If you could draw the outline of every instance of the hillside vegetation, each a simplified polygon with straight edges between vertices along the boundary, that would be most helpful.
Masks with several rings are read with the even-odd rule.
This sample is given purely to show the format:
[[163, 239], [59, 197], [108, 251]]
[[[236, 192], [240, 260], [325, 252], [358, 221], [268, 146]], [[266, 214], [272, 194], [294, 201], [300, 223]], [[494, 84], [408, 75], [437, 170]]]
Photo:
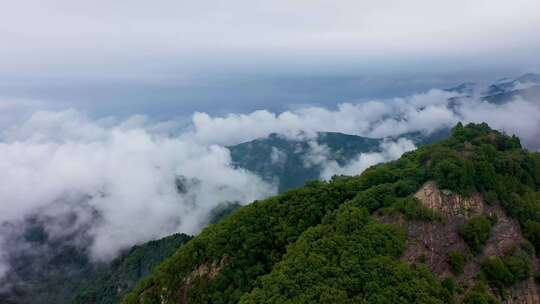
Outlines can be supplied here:
[[312, 164], [308, 163], [313, 144], [326, 148], [330, 159], [343, 167], [361, 153], [380, 152], [380, 145], [384, 139], [375, 139], [358, 136], [332, 132], [319, 132], [315, 138], [297, 139], [289, 139], [284, 136], [276, 134], [271, 134], [267, 137], [254, 140], [229, 147], [232, 161], [235, 166], [243, 168], [255, 173], [267, 181], [273, 183], [277, 182], [280, 193], [293, 188], [302, 187], [307, 180], [319, 179], [323, 169], [320, 164]]
[[[523, 150], [518, 138], [505, 135], [491, 129], [485, 124], [457, 125], [448, 139], [432, 146], [425, 146], [404, 155], [399, 160], [369, 168], [357, 177], [335, 177], [329, 182], [309, 182], [305, 186], [262, 201], [257, 201], [237, 211], [217, 224], [209, 226], [199, 235], [180, 248], [124, 299], [124, 303], [403, 303], [495, 303], [505, 300], [512, 286], [531, 277], [535, 271], [536, 251], [540, 250], [540, 155]], [[401, 213], [405, 222], [427, 223], [454, 220], [430, 209], [414, 198], [414, 194], [428, 182], [434, 182], [438, 187], [458, 197], [481, 197], [488, 205], [499, 206], [515, 221], [528, 241], [516, 239], [515, 246], [500, 256], [484, 256], [483, 249], [497, 221], [496, 216], [470, 217], [455, 230], [469, 248], [448, 254], [448, 266], [454, 272], [442, 274], [435, 271], [422, 255], [413, 262], [403, 257], [409, 241], [408, 232], [397, 222], [379, 220], [387, 214]], [[484, 259], [476, 274], [465, 281], [459, 274], [469, 260]]]
[[[325, 167], [321, 163], [313, 162], [313, 157], [319, 158], [324, 155], [328, 161], [343, 167], [353, 161], [362, 153], [377, 153], [382, 151], [381, 144], [390, 139], [395, 140], [399, 138], [407, 139], [418, 145], [424, 145], [433, 143], [445, 138], [449, 135], [450, 129], [441, 129], [429, 135], [418, 132], [407, 133], [395, 138], [371, 138], [334, 132], [318, 132], [316, 136], [294, 139], [277, 134], [271, 134], [267, 137], [254, 140], [229, 147], [232, 162], [235, 167], [246, 169], [256, 174], [268, 182], [277, 184], [279, 193], [303, 186], [306, 181], [320, 179]], [[313, 155], [314, 152], [319, 155]]]
[[118, 303], [121, 298], [136, 285], [139, 280], [149, 275], [152, 269], [181, 246], [193, 237], [183, 234], [175, 234], [161, 239], [148, 242], [141, 245], [135, 246], [115, 259], [110, 264], [99, 269], [94, 273], [90, 273], [89, 282], [80, 287], [75, 298], [71, 303], [102, 303], [100, 304]]

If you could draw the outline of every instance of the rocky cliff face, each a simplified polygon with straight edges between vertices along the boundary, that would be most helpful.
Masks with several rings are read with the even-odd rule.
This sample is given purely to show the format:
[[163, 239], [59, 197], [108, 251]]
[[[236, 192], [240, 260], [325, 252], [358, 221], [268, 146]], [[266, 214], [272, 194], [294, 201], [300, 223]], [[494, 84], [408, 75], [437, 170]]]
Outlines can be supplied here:
[[[383, 222], [397, 224], [406, 230], [408, 236], [407, 247], [402, 259], [410, 263], [421, 262], [426, 264], [428, 268], [440, 277], [454, 276], [458, 282], [470, 287], [474, 285], [475, 276], [480, 270], [480, 263], [485, 257], [492, 256], [502, 257], [515, 246], [519, 246], [525, 241], [517, 221], [508, 217], [502, 207], [498, 204], [488, 205], [479, 193], [464, 197], [450, 191], [439, 189], [434, 182], [427, 182], [416, 192], [415, 196], [424, 206], [438, 211], [442, 216], [442, 221], [407, 221], [402, 216], [390, 215], [383, 215], [378, 218]], [[498, 219], [492, 228], [491, 236], [480, 254], [473, 254], [458, 232], [460, 226], [466, 223], [473, 216], [494, 216]], [[532, 278], [515, 286], [510, 290], [510, 294], [503, 303], [513, 304], [520, 303], [540, 303], [540, 287]], [[457, 276], [452, 273], [449, 263], [449, 254], [455, 252], [467, 253], [468, 257], [463, 273]], [[535, 270], [538, 269], [538, 259], [533, 262]]]
[[230, 260], [227, 256], [223, 256], [221, 259], [217, 260], [209, 261], [200, 265], [195, 269], [191, 273], [185, 277], [181, 285], [178, 289], [170, 291], [165, 288], [161, 290], [161, 303], [168, 303], [165, 299], [169, 296], [167, 295], [172, 292], [175, 303], [184, 304], [188, 303], [188, 292], [198, 281], [202, 279], [206, 279], [210, 281], [214, 279], [217, 275]]

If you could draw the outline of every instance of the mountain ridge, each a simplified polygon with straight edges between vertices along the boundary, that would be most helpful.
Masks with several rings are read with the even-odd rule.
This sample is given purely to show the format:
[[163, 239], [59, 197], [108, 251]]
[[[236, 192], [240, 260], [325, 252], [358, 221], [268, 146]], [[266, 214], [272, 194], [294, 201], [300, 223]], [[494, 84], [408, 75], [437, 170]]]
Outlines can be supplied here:
[[[425, 146], [405, 154], [399, 160], [371, 167], [358, 177], [336, 177], [329, 182], [312, 182], [301, 188], [243, 207], [217, 224], [207, 228], [158, 267], [154, 273], [125, 298], [124, 303], [278, 303], [288, 302], [303, 303], [357, 302], [382, 303], [485, 303], [508, 300], [509, 288], [527, 278], [531, 278], [537, 259], [531, 248], [540, 248], [540, 221], [534, 210], [540, 210], [538, 195], [540, 188], [540, 155], [522, 150], [518, 138], [507, 136], [492, 130], [485, 124], [463, 126], [459, 123], [453, 130], [451, 137], [433, 146]], [[382, 224], [371, 216], [377, 212], [395, 210], [414, 220], [437, 221], [440, 216], [413, 196], [429, 180], [442, 188], [467, 198], [479, 193], [491, 204], [500, 204], [508, 216], [517, 220], [528, 242], [516, 243], [515, 251], [484, 258], [472, 285], [457, 284], [455, 276], [438, 277], [421, 261], [410, 263], [399, 259], [406, 247], [407, 233], [394, 224]], [[481, 253], [497, 220], [484, 216], [467, 217], [456, 233], [462, 238], [471, 254]]]

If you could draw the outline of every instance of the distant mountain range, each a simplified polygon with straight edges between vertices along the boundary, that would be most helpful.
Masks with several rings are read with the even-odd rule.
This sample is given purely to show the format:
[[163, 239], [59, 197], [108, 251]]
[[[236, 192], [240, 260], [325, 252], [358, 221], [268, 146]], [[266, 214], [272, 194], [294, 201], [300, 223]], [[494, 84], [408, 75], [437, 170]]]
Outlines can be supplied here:
[[481, 99], [496, 104], [502, 104], [511, 101], [517, 97], [520, 96], [526, 99], [536, 98], [540, 97], [540, 74], [528, 73], [516, 78], [504, 78], [499, 80], [494, 83], [487, 86], [487, 88], [471, 82], [467, 82], [451, 88], [446, 89], [446, 91], [459, 93], [466, 97], [477, 96]]
[[[396, 138], [371, 138], [334, 132], [320, 132], [314, 137], [293, 139], [277, 134], [272, 134], [267, 137], [254, 140], [229, 147], [234, 166], [246, 169], [258, 175], [268, 182], [277, 184], [279, 192], [303, 186], [306, 181], [320, 179], [323, 168], [320, 163], [310, 161], [314, 156], [314, 149], [323, 147], [327, 161], [334, 161], [341, 166], [345, 166], [362, 153], [368, 153], [381, 152], [381, 144], [386, 140], [392, 140]], [[417, 145], [429, 144], [444, 138], [449, 134], [450, 130], [440, 130], [429, 135], [425, 135], [419, 132], [405, 134], [399, 137], [409, 139]]]
[[[368, 138], [354, 135], [332, 132], [320, 132], [314, 137], [293, 139], [277, 134], [271, 134], [267, 137], [257, 139], [229, 147], [234, 166], [246, 169], [257, 174], [268, 182], [277, 184], [279, 192], [303, 186], [306, 181], [320, 179], [322, 169], [320, 165], [307, 162], [314, 145], [327, 148], [327, 154], [328, 160], [337, 162], [340, 166], [344, 166], [362, 153], [381, 152], [381, 144], [386, 140], [394, 140], [398, 138]], [[460, 93], [460, 97], [451, 98], [447, 104], [450, 108], [458, 103], [467, 102], [469, 97], [477, 97], [490, 103], [499, 104], [509, 102], [520, 95], [524, 98], [540, 97], [540, 74], [529, 73], [513, 79], [506, 78], [499, 80], [485, 88], [474, 83], [467, 82], [445, 90]], [[420, 132], [407, 133], [397, 137], [409, 139], [417, 146], [431, 144], [447, 137], [450, 133], [450, 127], [427, 134]]]
[[317, 164], [312, 164], [308, 161], [314, 145], [327, 147], [328, 151], [328, 158], [337, 161], [340, 165], [344, 165], [360, 153], [373, 152], [379, 152], [382, 140], [331, 132], [320, 132], [315, 138], [305, 139], [290, 139], [277, 134], [272, 134], [266, 137], [229, 147], [234, 166], [244, 168], [257, 174], [267, 181], [277, 183], [280, 192], [293, 188], [302, 186], [308, 180], [319, 179], [322, 168]]

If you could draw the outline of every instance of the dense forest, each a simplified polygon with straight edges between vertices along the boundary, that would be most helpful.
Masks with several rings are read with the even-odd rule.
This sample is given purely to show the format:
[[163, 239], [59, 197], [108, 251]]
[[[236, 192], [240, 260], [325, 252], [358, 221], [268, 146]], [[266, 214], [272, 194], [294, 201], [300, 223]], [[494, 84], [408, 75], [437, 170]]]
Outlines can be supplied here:
[[[431, 146], [425, 146], [404, 155], [398, 160], [370, 168], [360, 175], [351, 177], [337, 176], [328, 182], [312, 181], [301, 187], [239, 209], [218, 223], [208, 227], [199, 235], [181, 247], [124, 299], [124, 303], [403, 303], [497, 303], [508, 298], [510, 287], [535, 276], [536, 253], [540, 248], [540, 155], [522, 149], [519, 139], [490, 129], [487, 124], [457, 124], [449, 138]], [[379, 219], [397, 213], [406, 221], [437, 222], [450, 220], [442, 214], [423, 205], [414, 195], [428, 181], [434, 182], [440, 189], [464, 198], [480, 195], [486, 206], [500, 206], [517, 225], [525, 238], [500, 255], [487, 256], [483, 251], [498, 222], [497, 214], [469, 217], [455, 230], [468, 248], [449, 253], [446, 263], [453, 273], [442, 276], [432, 272], [424, 257], [412, 262], [402, 259], [408, 240], [407, 232], [398, 224]], [[478, 260], [479, 268], [469, 280], [463, 281], [459, 274], [474, 261]]]

